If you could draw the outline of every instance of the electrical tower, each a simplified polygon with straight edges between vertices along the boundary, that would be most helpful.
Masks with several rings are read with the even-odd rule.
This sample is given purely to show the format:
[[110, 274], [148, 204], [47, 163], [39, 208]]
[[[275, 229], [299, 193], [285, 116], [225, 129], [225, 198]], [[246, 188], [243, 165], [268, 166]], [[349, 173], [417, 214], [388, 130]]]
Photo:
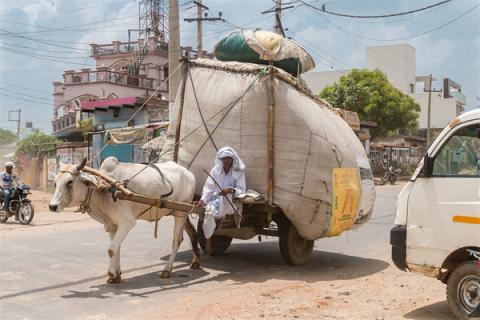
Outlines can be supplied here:
[[155, 43], [166, 49], [168, 48], [168, 41], [167, 37], [168, 31], [168, 0], [139, 0], [139, 26], [138, 30], [139, 34], [138, 40], [142, 39], [143, 43], [139, 41], [139, 45], [133, 50], [128, 67], [129, 74], [134, 75], [139, 75], [139, 70], [148, 51], [148, 43], [150, 38], [154, 37]]
[[141, 0], [139, 3], [139, 38], [146, 40], [153, 35], [161, 44], [166, 46], [168, 42], [168, 0]]

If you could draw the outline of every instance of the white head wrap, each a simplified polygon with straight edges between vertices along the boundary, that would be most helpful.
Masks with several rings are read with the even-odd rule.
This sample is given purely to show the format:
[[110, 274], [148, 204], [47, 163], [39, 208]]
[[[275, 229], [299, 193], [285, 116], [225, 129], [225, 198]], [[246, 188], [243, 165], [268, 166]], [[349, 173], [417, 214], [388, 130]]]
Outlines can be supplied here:
[[245, 169], [245, 165], [236, 152], [233, 148], [227, 146], [218, 150], [215, 161], [215, 167], [222, 169], [223, 165], [221, 159], [227, 157], [231, 157], [233, 160], [233, 164], [232, 168], [234, 171], [238, 171], [243, 172]]

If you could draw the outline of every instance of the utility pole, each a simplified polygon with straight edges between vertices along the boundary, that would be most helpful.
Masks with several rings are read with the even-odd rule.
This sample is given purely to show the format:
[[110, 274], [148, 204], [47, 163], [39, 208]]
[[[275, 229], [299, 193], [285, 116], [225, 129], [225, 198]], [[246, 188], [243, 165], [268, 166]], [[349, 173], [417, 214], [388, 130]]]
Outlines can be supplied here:
[[281, 11], [293, 8], [295, 7], [293, 6], [282, 7], [282, 1], [280, 0], [275, 0], [275, 8], [261, 12], [263, 14], [271, 13], [273, 12], [275, 13], [275, 17], [274, 32], [281, 35], [285, 38], [285, 30], [287, 29], [284, 29], [281, 21]]
[[205, 16], [203, 18], [203, 10], [209, 11], [209, 9], [207, 6], [203, 5], [202, 0], [194, 1], [193, 2], [197, 7], [197, 18], [185, 18], [184, 21], [187, 22], [197, 22], [197, 57], [202, 59], [203, 53], [203, 24], [202, 26], [203, 21], [207, 21], [214, 22], [218, 21], [222, 22], [226, 21], [222, 17], [222, 12], [219, 12], [218, 17], [213, 17], [209, 18], [207, 12], [205, 12]]
[[[9, 111], [8, 116], [8, 121], [17, 122], [17, 142], [21, 141], [20, 140], [20, 135], [21, 117], [21, 109], [17, 109], [19, 110], [13, 110]], [[17, 114], [17, 116], [15, 117], [11, 116], [15, 114]]]
[[169, 0], [169, 12], [168, 16], [169, 22], [169, 42], [168, 46], [169, 68], [169, 112], [171, 111], [176, 95], [180, 80], [181, 73], [177, 70], [176, 70], [180, 63], [181, 54], [180, 47], [179, 12], [179, 7], [178, 0]]
[[424, 88], [424, 92], [428, 92], [428, 99], [427, 118], [427, 146], [431, 146], [431, 96], [432, 92], [442, 92], [442, 90], [438, 90], [432, 89], [432, 83], [434, 79], [433, 80], [432, 74], [429, 75], [428, 86], [428, 90]]
[[275, 3], [275, 23], [274, 32], [278, 34], [282, 34], [285, 37], [283, 29], [281, 25], [281, 13], [282, 1], [280, 0], [276, 0]]

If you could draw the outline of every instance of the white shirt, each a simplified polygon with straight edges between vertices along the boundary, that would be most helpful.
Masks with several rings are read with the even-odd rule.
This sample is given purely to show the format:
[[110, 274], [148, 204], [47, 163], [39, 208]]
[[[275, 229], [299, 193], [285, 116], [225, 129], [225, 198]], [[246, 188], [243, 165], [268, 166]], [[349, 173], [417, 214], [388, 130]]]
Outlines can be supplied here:
[[[215, 180], [222, 188], [233, 188], [235, 191], [235, 195], [243, 194], [246, 190], [245, 172], [243, 171], [231, 169], [227, 174], [223, 168], [215, 167], [211, 170], [210, 174]], [[203, 188], [201, 200], [206, 203], [210, 202], [216, 198], [221, 190], [217, 186], [213, 180], [209, 177], [208, 177]]]

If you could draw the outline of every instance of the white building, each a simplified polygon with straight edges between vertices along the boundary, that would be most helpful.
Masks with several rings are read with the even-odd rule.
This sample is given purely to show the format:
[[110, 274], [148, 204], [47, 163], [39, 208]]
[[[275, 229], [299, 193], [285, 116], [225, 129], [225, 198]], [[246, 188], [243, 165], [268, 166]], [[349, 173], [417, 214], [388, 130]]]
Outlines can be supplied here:
[[[389, 81], [392, 85], [406, 94], [411, 95], [420, 106], [421, 110], [419, 117], [419, 129], [427, 129], [428, 92], [423, 89], [430, 89], [428, 76], [417, 76], [416, 71], [416, 65], [415, 48], [407, 44], [401, 44], [399, 45], [389, 45], [383, 46], [367, 47], [366, 52], [367, 69], [379, 69], [387, 75]], [[431, 100], [431, 128], [438, 130], [443, 128], [455, 117], [464, 111], [464, 107], [466, 103], [465, 97], [461, 91], [461, 86], [447, 78], [443, 82], [442, 93], [432, 93]], [[334, 83], [343, 75], [349, 72], [347, 70], [339, 71], [310, 72], [302, 75], [303, 78], [314, 93], [318, 93], [326, 86]]]

